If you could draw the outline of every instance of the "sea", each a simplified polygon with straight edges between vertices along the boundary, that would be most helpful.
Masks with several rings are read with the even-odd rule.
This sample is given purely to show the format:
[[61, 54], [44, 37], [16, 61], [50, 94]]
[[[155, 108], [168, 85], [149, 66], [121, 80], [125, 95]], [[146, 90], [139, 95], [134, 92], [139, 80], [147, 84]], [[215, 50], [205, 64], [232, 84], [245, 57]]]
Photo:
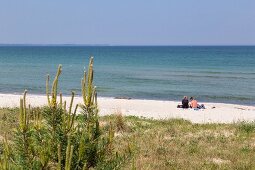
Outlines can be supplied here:
[[54, 78], [59, 64], [62, 64], [63, 67], [59, 82], [59, 90], [65, 95], [70, 95], [72, 90], [79, 96], [81, 92], [80, 82], [84, 71], [87, 68], [90, 56], [94, 56], [94, 83], [97, 87], [98, 95], [102, 97], [116, 97], [138, 99], [166, 100], [179, 101], [185, 96], [193, 96], [200, 102], [235, 103], [233, 104], [255, 105], [255, 46], [92, 46], [70, 45], [0, 45], [0, 93], [15, 94], [21, 94], [26, 88], [30, 94], [45, 94], [45, 85], [46, 75], [50, 73], [51, 83]]

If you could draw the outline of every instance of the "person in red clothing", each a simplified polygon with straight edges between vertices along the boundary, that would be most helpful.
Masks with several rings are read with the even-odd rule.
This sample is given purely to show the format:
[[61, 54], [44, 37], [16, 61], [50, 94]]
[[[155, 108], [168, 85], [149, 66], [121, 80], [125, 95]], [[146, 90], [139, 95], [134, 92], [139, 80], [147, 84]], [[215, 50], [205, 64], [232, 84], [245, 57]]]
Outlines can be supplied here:
[[197, 100], [196, 100], [192, 97], [190, 97], [190, 107], [193, 108], [198, 108], [198, 104]]

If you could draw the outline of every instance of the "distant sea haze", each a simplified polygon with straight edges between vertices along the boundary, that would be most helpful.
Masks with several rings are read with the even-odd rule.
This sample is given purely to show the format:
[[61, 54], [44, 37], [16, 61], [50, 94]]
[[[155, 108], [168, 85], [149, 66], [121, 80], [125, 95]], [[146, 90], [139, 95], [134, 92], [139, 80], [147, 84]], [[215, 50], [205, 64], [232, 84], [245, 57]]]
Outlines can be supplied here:
[[83, 75], [84, 67], [87, 67], [90, 56], [94, 56], [95, 84], [97, 86], [99, 96], [106, 97], [127, 97], [141, 99], [166, 100], [181, 100], [184, 95], [189, 96], [193, 96], [202, 102], [214, 102], [233, 103], [249, 105], [255, 105], [255, 46], [158, 46], [74, 46], [70, 45], [66, 46], [30, 46], [0, 45], [0, 93], [21, 94], [24, 89], [28, 89], [31, 94], [44, 94], [46, 74], [50, 74], [52, 81], [55, 76], [58, 64], [63, 64], [63, 71], [60, 80], [60, 89], [63, 94], [68, 95], [74, 90], [80, 96], [80, 81]]

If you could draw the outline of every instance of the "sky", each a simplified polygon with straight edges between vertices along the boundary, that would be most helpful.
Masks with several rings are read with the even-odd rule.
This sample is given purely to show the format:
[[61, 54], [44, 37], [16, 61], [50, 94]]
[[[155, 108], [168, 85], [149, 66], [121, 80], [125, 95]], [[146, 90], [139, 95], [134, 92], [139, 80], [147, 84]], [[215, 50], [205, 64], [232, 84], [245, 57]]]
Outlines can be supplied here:
[[255, 45], [255, 0], [129, 0], [125, 1], [119, 0], [20, 0], [0, 0], [0, 44], [63, 44], [110, 45]]

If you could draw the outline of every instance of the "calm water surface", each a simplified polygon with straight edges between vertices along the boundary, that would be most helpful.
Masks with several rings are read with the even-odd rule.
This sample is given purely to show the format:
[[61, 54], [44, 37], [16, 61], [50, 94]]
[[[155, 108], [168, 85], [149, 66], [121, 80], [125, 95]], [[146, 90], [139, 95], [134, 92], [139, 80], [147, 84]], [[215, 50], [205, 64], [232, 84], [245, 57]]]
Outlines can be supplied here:
[[255, 105], [255, 46], [240, 46], [208, 47], [204, 46], [186, 47], [139, 47], [125, 46], [117, 47], [107, 46], [103, 47], [99, 46], [0, 46], [0, 93], [22, 93], [24, 89], [28, 89], [29, 93], [40, 94], [45, 94], [45, 82], [46, 74], [50, 74], [52, 79], [55, 74], [58, 64], [63, 64], [63, 73], [60, 79], [60, 87], [62, 92], [67, 95], [73, 90], [80, 95], [80, 80], [82, 76], [84, 68], [88, 64], [89, 56], [93, 54], [95, 61], [95, 84], [98, 88], [99, 96], [110, 97], [123, 96], [142, 99], [171, 100], [180, 100], [184, 95], [195, 96], [199, 101], [212, 102], [237, 103], [251, 105]]

